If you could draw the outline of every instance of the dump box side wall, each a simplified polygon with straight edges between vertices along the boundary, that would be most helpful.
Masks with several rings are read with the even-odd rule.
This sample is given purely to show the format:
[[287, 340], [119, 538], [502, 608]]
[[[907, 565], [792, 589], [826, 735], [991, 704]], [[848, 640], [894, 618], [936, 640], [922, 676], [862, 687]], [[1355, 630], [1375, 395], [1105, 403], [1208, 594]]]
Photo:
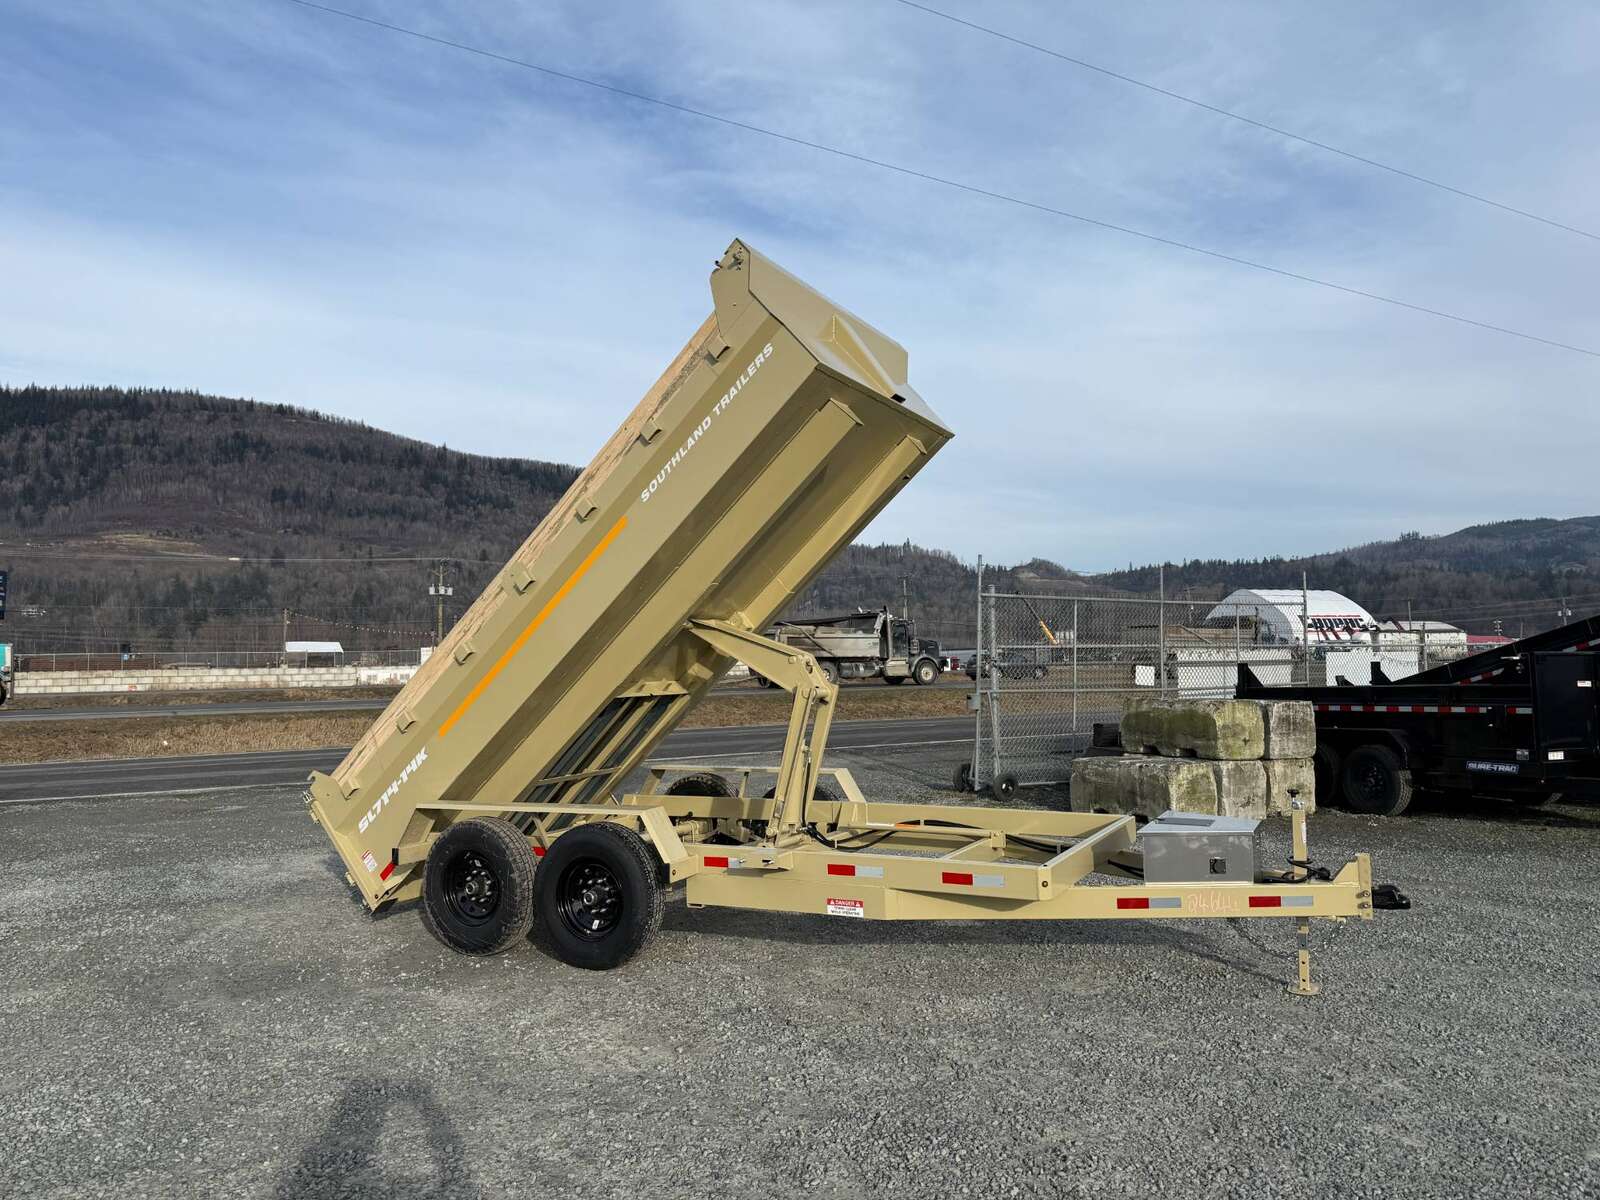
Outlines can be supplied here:
[[[689, 618], [719, 618], [759, 630], [863, 527], [949, 435], [893, 371], [904, 372], [904, 353], [882, 336], [736, 242], [712, 279], [718, 310], [431, 659], [332, 776], [313, 779], [313, 806], [371, 904], [400, 886], [406, 871], [385, 871], [392, 852], [446, 818], [414, 811], [427, 801], [592, 801], [648, 752], [729, 665], [686, 630]], [[778, 311], [757, 296], [764, 284]]]

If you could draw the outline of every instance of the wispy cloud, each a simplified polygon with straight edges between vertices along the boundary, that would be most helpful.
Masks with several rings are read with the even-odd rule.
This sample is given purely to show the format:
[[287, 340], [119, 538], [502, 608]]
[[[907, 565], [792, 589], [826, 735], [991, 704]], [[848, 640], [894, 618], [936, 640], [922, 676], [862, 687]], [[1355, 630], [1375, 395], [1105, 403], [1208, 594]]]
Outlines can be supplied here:
[[[1004, 558], [1041, 554], [1087, 568], [1165, 557], [1293, 552], [1494, 517], [1594, 511], [1590, 458], [1600, 436], [1599, 364], [963, 195], [268, 0], [227, 5], [12, 2], [10, 62], [0, 89], [0, 380], [172, 384], [309, 405], [462, 448], [584, 462], [709, 306], [703, 276], [732, 235], [748, 239], [904, 341], [918, 386], [959, 437], [870, 532]], [[1600, 248], [1198, 113], [878, 1], [463, 6], [346, 0], [366, 13], [825, 142], [1368, 289], [1589, 345], [1600, 344], [1592, 287]], [[1600, 23], [1591, 5], [1397, 7], [1375, 3], [1322, 11], [1240, 3], [1189, 10], [946, 1], [999, 27], [1579, 225], [1600, 226], [1600, 105], [1588, 56]]]

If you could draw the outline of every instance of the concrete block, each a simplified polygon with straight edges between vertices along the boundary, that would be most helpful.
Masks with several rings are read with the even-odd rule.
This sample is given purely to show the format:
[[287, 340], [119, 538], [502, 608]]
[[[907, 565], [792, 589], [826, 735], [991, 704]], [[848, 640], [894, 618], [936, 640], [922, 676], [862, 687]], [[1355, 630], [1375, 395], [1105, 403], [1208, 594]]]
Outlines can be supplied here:
[[1141, 696], [1130, 701], [1121, 722], [1122, 745], [1130, 752], [1156, 753], [1168, 757], [1192, 757], [1210, 760], [1254, 760], [1262, 758], [1265, 748], [1265, 730], [1262, 706], [1252, 701], [1232, 699], [1168, 699]]
[[1313, 761], [1309, 758], [1267, 760], [1264, 764], [1266, 777], [1266, 802], [1268, 815], [1287, 816], [1291, 813], [1290, 801], [1296, 798], [1305, 802], [1307, 813], [1315, 812], [1315, 771]]
[[1264, 743], [1264, 758], [1271, 760], [1311, 759], [1316, 748], [1316, 733], [1313, 706], [1309, 701], [1258, 701], [1262, 709], [1265, 734]]
[[1169, 810], [1214, 814], [1219, 810], [1216, 780], [1209, 763], [1192, 760], [1136, 756], [1106, 757], [1080, 757], [1074, 760], [1070, 793], [1073, 810], [1156, 816]]
[[1235, 760], [1231, 761], [1214, 761], [1207, 764], [1213, 773], [1218, 795], [1218, 815], [1262, 819], [1269, 815], [1267, 766], [1260, 760]]

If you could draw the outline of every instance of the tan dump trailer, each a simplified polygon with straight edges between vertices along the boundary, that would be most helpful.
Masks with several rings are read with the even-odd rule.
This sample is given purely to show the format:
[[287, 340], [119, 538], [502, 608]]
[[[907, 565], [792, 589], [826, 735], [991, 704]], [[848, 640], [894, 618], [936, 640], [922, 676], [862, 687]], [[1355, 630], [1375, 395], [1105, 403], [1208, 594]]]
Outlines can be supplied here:
[[[1370, 860], [1363, 854], [1322, 880], [1303, 870], [1157, 882], [1145, 878], [1133, 817], [868, 801], [847, 770], [822, 767], [837, 692], [810, 655], [759, 634], [952, 435], [907, 383], [907, 353], [895, 342], [736, 240], [710, 276], [715, 310], [562, 499], [333, 774], [313, 774], [307, 800], [369, 907], [419, 899], [425, 924], [446, 945], [470, 955], [503, 951], [534, 930], [557, 958], [580, 967], [613, 968], [635, 955], [659, 924], [665, 890], [683, 884], [689, 903], [873, 919], [1140, 919], [1238, 917], [1371, 918]], [[778, 768], [650, 766], [640, 792], [623, 791], [648, 754], [735, 660], [794, 694], [785, 747]], [[1296, 822], [1297, 859], [1304, 860], [1304, 820]]]

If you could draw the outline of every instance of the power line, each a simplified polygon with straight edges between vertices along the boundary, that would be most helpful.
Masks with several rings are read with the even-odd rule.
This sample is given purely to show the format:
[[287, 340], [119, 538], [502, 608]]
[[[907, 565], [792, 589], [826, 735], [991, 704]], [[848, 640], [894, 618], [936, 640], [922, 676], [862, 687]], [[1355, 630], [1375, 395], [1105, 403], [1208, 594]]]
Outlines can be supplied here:
[[1244, 115], [1085, 60], [911, 0], [893, 0], [903, 6], [1127, 84], [1137, 87], [1273, 134], [1520, 217], [1600, 242], [1600, 235], [1422, 175]]
[[1219, 260], [1484, 330], [1600, 359], [1599, 351], [1335, 282], [1067, 210], [864, 155], [525, 60], [307, 0], [285, 0], [296, 5], [506, 64], [723, 125], [960, 191]]

